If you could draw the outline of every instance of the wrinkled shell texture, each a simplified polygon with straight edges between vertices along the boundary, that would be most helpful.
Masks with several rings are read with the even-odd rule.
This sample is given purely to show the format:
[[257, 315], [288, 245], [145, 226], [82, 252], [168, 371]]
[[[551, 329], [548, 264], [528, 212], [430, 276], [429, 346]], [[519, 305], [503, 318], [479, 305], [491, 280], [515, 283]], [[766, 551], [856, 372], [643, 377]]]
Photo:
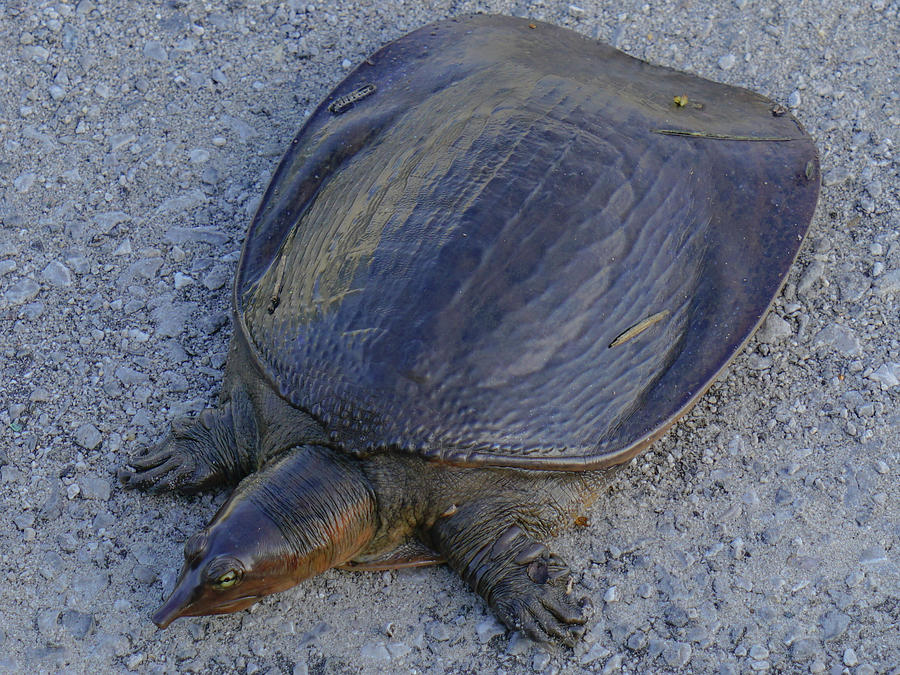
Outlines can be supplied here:
[[[419, 30], [385, 47], [357, 68], [314, 113], [281, 162], [248, 235], [234, 290], [237, 314], [263, 368], [286, 399], [322, 419], [335, 442], [352, 453], [394, 447], [457, 463], [560, 469], [590, 468], [619, 461], [687, 409], [746, 340], [778, 291], [808, 226], [818, 191], [818, 163], [813, 143], [790, 115], [774, 114], [772, 102], [756, 94], [647, 64], [561, 28], [512, 18], [478, 16], [446, 21]], [[644, 331], [611, 348], [616, 338], [649, 317], [657, 317]]]

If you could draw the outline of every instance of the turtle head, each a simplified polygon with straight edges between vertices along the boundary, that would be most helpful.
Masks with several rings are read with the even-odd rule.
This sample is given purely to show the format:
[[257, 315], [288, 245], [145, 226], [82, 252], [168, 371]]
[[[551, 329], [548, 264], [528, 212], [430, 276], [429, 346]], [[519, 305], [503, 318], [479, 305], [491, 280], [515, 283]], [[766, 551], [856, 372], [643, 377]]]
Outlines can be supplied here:
[[241, 483], [205, 529], [190, 537], [185, 543], [183, 568], [173, 592], [151, 619], [162, 629], [179, 617], [229, 613], [249, 607], [264, 596], [287, 589], [324, 570], [347, 561], [370, 541], [374, 532], [374, 497], [362, 472], [345, 459], [335, 457], [332, 450], [304, 446], [295, 450]]

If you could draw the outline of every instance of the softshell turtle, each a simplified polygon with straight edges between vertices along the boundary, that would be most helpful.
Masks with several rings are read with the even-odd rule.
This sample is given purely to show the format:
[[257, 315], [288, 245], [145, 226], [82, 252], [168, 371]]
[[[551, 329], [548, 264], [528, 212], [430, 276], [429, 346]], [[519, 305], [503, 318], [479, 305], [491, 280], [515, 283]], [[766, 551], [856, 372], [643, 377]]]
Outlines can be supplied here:
[[754, 331], [784, 281], [814, 212], [820, 173], [814, 143], [787, 111], [758, 94], [648, 64], [566, 29], [523, 19], [482, 15], [440, 21], [387, 45], [353, 71], [314, 112], [283, 157], [247, 234], [234, 285], [234, 331], [219, 406], [176, 424], [161, 445], [133, 459], [120, 476], [126, 485], [187, 493], [236, 482], [236, 489], [205, 529], [186, 540], [182, 576], [153, 620], [162, 628], [178, 617], [233, 612], [333, 566], [379, 569], [447, 562], [507, 624], [536, 638], [571, 643], [584, 631], [585, 614], [568, 569], [542, 542], [588, 503], [605, 467], [626, 461], [654, 440], [697, 400]]

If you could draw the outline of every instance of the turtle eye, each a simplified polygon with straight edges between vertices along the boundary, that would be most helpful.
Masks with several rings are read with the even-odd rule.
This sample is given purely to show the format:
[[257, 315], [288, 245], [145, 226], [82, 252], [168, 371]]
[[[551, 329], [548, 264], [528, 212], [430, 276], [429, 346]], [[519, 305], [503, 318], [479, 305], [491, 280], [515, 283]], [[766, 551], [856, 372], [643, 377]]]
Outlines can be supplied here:
[[240, 561], [229, 556], [226, 556], [213, 561], [207, 569], [206, 574], [207, 583], [219, 590], [231, 588], [241, 581], [244, 575], [244, 569]]
[[229, 570], [214, 580], [214, 585], [219, 588], [228, 588], [233, 586], [240, 580], [240, 576], [236, 570]]

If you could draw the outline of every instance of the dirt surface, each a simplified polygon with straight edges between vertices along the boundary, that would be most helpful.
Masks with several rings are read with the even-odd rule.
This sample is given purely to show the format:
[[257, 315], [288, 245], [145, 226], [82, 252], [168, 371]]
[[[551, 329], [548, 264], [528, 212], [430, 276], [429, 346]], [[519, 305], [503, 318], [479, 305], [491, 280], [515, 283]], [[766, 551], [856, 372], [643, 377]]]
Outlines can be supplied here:
[[[0, 2], [0, 559], [0, 671], [321, 673], [712, 672], [900, 673], [900, 182], [898, 178], [900, 7], [896, 0], [792, 2], [737, 0], [726, 2], [342, 2]], [[229, 288], [244, 232], [281, 153], [309, 113], [352, 66], [386, 42], [431, 21], [472, 10], [526, 16], [573, 28], [646, 60], [759, 91], [790, 107], [819, 143], [825, 185], [808, 241], [762, 331], [687, 418], [642, 456], [614, 475], [589, 513], [590, 526], [563, 534], [555, 543], [596, 608], [587, 636], [575, 650], [546, 651], [501, 628], [476, 596], [445, 566], [408, 572], [356, 573], [332, 571], [236, 615], [184, 620], [159, 633], [147, 617], [175, 582], [183, 541], [209, 518], [224, 497], [156, 497], [120, 490], [113, 472], [142, 444], [156, 439], [172, 417], [206, 407], [217, 393], [229, 335]]]

